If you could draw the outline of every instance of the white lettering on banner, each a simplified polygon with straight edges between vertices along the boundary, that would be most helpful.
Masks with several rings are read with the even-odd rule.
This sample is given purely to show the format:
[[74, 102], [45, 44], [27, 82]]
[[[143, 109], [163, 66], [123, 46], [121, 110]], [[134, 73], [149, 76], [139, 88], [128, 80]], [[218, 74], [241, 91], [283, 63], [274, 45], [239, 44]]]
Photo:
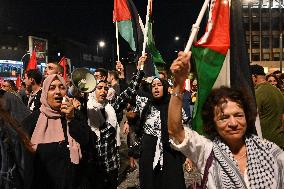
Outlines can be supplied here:
[[103, 61], [103, 57], [95, 56], [93, 56], [93, 61], [102, 63]]
[[92, 55], [88, 54], [83, 54], [83, 60], [88, 61], [92, 61]]
[[83, 54], [83, 60], [86, 61], [90, 61], [102, 63], [103, 61], [103, 57], [96, 56], [89, 54]]
[[[251, 7], [254, 8], [259, 8], [260, 1], [258, 0], [244, 0], [243, 3], [244, 8], [248, 8], [248, 4], [250, 3], [252, 4]], [[284, 8], [283, 1], [284, 0], [273, 0], [271, 6], [271, 8], [279, 8], [279, 6], [280, 4], [282, 8]], [[269, 8], [270, 6], [270, 0], [261, 0], [262, 4], [262, 8]]]

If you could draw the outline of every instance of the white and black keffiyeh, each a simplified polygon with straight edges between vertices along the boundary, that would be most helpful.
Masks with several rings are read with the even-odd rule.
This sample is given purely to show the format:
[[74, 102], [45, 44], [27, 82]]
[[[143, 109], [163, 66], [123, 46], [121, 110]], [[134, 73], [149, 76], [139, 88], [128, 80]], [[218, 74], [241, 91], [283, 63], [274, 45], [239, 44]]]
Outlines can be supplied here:
[[[272, 143], [268, 141], [260, 139], [259, 137], [252, 135], [245, 138], [245, 142], [247, 149], [247, 170], [248, 180], [250, 185], [249, 187], [253, 189], [282, 188], [281, 176], [283, 177], [281, 170], [277, 167], [277, 163], [275, 157], [279, 154], [281, 150]], [[232, 153], [227, 145], [222, 142], [218, 137], [213, 142], [213, 150], [216, 161], [214, 161], [214, 174], [216, 177], [214, 178], [217, 188], [247, 188], [243, 177], [240, 173], [237, 162], [234, 158]]]

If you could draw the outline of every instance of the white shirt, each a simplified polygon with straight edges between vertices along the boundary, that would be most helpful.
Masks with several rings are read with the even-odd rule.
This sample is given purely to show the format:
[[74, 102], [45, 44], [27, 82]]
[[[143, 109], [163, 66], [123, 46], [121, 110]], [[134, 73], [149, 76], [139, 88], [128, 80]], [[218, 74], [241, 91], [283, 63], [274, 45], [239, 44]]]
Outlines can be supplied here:
[[[201, 135], [200, 135], [196, 132], [186, 127], [185, 128], [185, 137], [182, 143], [178, 144], [178, 142], [176, 141], [171, 140], [171, 144], [173, 148], [179, 151], [180, 151], [194, 163], [198, 170], [203, 174], [205, 170], [205, 168], [206, 162], [212, 150], [213, 146], [213, 142], [210, 140]], [[212, 165], [209, 169], [208, 180], [207, 185], [206, 183], [207, 188], [214, 189], [219, 189], [215, 184], [214, 180], [213, 169], [214, 164], [212, 164]], [[249, 184], [248, 178], [247, 171], [245, 171], [244, 176], [244, 180], [247, 188], [250, 189]]]

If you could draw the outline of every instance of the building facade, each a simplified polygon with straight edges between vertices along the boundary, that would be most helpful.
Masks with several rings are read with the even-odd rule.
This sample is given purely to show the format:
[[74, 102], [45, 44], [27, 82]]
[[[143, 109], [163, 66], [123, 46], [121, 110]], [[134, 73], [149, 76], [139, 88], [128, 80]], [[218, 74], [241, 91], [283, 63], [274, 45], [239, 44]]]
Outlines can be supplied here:
[[[108, 69], [112, 68], [114, 64], [106, 63], [102, 56], [98, 56], [94, 47], [89, 46], [85, 44], [74, 40], [68, 39], [64, 39], [56, 37], [40, 36], [40, 39], [46, 39], [46, 43], [48, 40], [48, 45], [46, 45], [46, 52], [44, 52], [45, 56], [42, 58], [38, 55], [41, 55], [38, 48], [38, 44], [36, 45], [38, 68], [43, 71], [47, 62], [59, 62], [63, 56], [69, 59], [73, 69], [75, 68], [84, 67], [88, 68], [91, 70], [101, 67]], [[18, 35], [11, 33], [0, 33], [0, 79], [11, 79], [15, 80], [18, 75], [21, 74], [27, 65], [30, 57], [30, 53], [34, 48], [30, 48], [29, 36]]]
[[268, 72], [272, 72], [276, 70], [283, 70], [282, 62], [283, 58], [283, 50], [281, 37], [282, 37], [284, 27], [283, 4], [283, 0], [242, 0], [243, 8], [243, 19], [246, 38], [246, 42], [248, 49], [249, 58], [251, 63], [261, 64], [266, 70]]

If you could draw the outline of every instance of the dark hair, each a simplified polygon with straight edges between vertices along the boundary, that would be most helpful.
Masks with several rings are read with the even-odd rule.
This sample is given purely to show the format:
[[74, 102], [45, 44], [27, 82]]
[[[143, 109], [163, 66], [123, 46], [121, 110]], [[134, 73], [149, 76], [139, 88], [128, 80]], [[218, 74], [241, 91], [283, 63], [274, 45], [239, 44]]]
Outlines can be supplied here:
[[94, 71], [97, 72], [99, 72], [101, 76], [106, 77], [107, 79], [108, 75], [108, 71], [106, 69], [102, 68], [98, 68]]
[[50, 62], [47, 64], [52, 64], [56, 66], [58, 69], [59, 73], [63, 74], [64, 73], [64, 69], [63, 66], [62, 66], [59, 64], [55, 62]]
[[97, 85], [102, 82], [103, 83], [104, 83], [108, 84], [107, 80], [98, 80], [97, 83]]
[[273, 77], [276, 81], [277, 82], [276, 87], [279, 89], [281, 89], [282, 81], [274, 74], [270, 74], [266, 76], [266, 78], [267, 82], [269, 77]]
[[10, 86], [13, 91], [17, 91], [17, 87], [14, 81], [12, 80], [5, 80], [4, 82], [10, 83], [9, 84]]
[[111, 70], [107, 72], [109, 73], [109, 74], [113, 76], [115, 80], [119, 80], [119, 76], [117, 71], [113, 70]]
[[276, 74], [274, 75], [279, 74], [283, 73], [279, 70], [274, 71], [272, 74]]
[[250, 67], [249, 67], [251, 75], [261, 75], [265, 76], [266, 75], [264, 71], [264, 68], [261, 66], [256, 64], [254, 65], [250, 65]]
[[23, 80], [21, 83], [22, 88], [25, 88], [26, 86], [25, 82]]
[[35, 83], [39, 85], [41, 84], [42, 80], [42, 74], [36, 69], [32, 69], [27, 72], [27, 77], [30, 78], [34, 79]]
[[230, 88], [222, 86], [222, 87], [215, 89], [212, 90], [205, 103], [202, 109], [202, 116], [204, 127], [204, 131], [210, 139], [212, 139], [218, 135], [217, 131], [216, 130], [216, 125], [214, 120], [215, 112], [215, 107], [217, 106], [221, 108], [223, 104], [228, 102], [228, 100], [235, 102], [243, 109], [245, 114], [247, 126], [246, 134], [253, 134], [255, 130], [254, 128], [255, 126], [256, 112], [253, 108], [254, 106], [252, 102], [253, 102], [251, 98], [243, 92], [239, 90]]

